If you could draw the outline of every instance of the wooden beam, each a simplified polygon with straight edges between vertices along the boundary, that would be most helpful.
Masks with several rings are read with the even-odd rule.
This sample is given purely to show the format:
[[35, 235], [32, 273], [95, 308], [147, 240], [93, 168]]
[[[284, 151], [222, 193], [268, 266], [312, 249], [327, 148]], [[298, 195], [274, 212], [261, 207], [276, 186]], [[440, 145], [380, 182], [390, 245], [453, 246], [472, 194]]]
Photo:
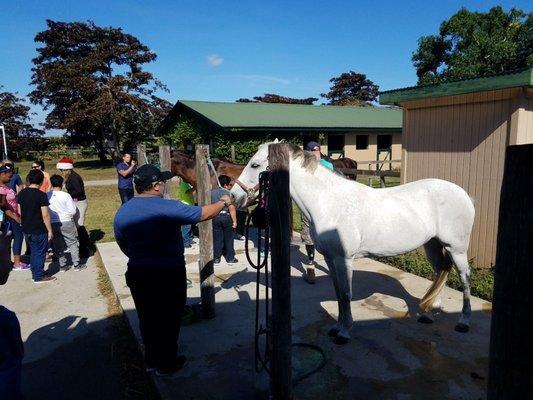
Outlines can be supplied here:
[[[159, 150], [160, 168], [161, 171], [170, 171], [171, 167], [171, 163], [170, 146], [166, 145], [162, 145], [164, 146], [159, 146]], [[166, 182], [163, 194], [163, 198], [170, 199], [170, 182]]]
[[272, 347], [271, 370], [271, 398], [275, 400], [292, 400], [292, 355], [291, 351], [292, 337], [291, 311], [290, 264], [290, 242], [291, 238], [290, 219], [291, 202], [289, 190], [289, 153], [287, 145], [283, 143], [269, 145], [269, 169], [271, 173], [271, 183], [268, 200], [269, 213], [270, 215], [272, 277]]
[[533, 306], [533, 270], [532, 266], [533, 232], [532, 220], [533, 216], [533, 176], [529, 170], [533, 154], [533, 144], [508, 146], [506, 153], [504, 175], [501, 192], [493, 299], [490, 346], [488, 388], [488, 400], [527, 399], [533, 394], [533, 346], [531, 342], [533, 338], [533, 320], [531, 313]]
[[[208, 220], [198, 224], [199, 230], [200, 249], [199, 266], [200, 279], [201, 299], [203, 317], [209, 319], [215, 317], [215, 294], [214, 287], [213, 242], [212, 221]], [[196, 145], [195, 153], [196, 159], [197, 193], [197, 200], [199, 206], [211, 204], [211, 179], [208, 168], [206, 155], [209, 154], [209, 145]]]

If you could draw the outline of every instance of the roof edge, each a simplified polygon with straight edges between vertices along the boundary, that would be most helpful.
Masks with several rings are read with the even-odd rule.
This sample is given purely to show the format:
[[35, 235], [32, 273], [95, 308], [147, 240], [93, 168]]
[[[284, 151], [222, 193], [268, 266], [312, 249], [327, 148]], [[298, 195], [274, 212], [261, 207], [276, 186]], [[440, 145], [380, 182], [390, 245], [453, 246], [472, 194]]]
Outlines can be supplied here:
[[528, 68], [516, 72], [484, 77], [475, 78], [432, 85], [422, 86], [416, 86], [380, 92], [379, 97], [379, 103], [383, 105], [398, 105], [403, 102], [439, 97], [495, 90], [514, 87], [529, 86], [533, 86], [533, 68]]

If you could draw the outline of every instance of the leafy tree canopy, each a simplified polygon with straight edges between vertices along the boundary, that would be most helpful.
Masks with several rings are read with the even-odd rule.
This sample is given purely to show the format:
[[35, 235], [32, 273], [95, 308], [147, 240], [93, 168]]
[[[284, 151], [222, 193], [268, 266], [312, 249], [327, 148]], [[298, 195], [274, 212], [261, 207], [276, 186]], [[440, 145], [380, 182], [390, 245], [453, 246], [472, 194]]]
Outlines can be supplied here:
[[521, 10], [514, 8], [507, 12], [498, 6], [491, 8], [488, 13], [470, 12], [466, 8], [462, 8], [448, 20], [441, 23], [439, 35], [424, 36], [419, 39], [418, 48], [413, 54], [412, 60], [417, 72], [419, 85], [436, 83], [471, 78], [479, 76], [495, 74], [533, 66], [533, 12], [526, 14]]
[[[30, 122], [30, 107], [24, 104], [24, 100], [13, 93], [2, 90], [3, 86], [0, 85], [0, 124], [4, 124], [8, 145], [8, 151], [19, 151], [21, 147], [32, 141], [43, 134], [43, 130], [34, 127]], [[0, 141], [3, 150], [3, 140], [0, 135]]]
[[245, 98], [238, 99], [237, 102], [250, 102], [273, 103], [296, 104], [303, 104], [312, 105], [318, 98], [311, 97], [302, 99], [296, 98], [292, 98], [274, 94], [267, 93], [263, 96], [254, 96], [253, 100]]
[[156, 60], [156, 54], [132, 35], [125, 33], [119, 28], [97, 26], [91, 21], [70, 23], [47, 20], [47, 29], [37, 34], [34, 41], [43, 45], [37, 49], [38, 56], [33, 59], [32, 78], [31, 83], [36, 87], [29, 95], [33, 103], [42, 105], [45, 109], [50, 111], [46, 119], [46, 127], [66, 130], [73, 144], [94, 145], [103, 158], [109, 142], [113, 143], [115, 154], [123, 144], [143, 141], [153, 134], [153, 128], [172, 106], [155, 95], [157, 89], [167, 90], [165, 86], [150, 73], [143, 70], [143, 65]]
[[329, 105], [352, 105], [359, 106], [370, 105], [370, 103], [376, 99], [379, 91], [379, 86], [376, 85], [363, 74], [357, 73], [353, 71], [349, 71], [329, 80], [333, 84], [330, 88], [329, 92], [321, 94], [321, 96], [329, 100]]

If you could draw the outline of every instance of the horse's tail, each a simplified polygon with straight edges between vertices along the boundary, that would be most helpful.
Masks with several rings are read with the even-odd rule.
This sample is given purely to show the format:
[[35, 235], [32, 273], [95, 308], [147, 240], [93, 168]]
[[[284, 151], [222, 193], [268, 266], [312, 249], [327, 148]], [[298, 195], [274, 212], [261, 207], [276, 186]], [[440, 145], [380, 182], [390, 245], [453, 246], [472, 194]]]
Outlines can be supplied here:
[[451, 269], [452, 265], [443, 263], [443, 264], [437, 275], [435, 279], [424, 296], [421, 300], [419, 305], [422, 311], [426, 312], [431, 310], [435, 300], [445, 285], [448, 277], [448, 275]]

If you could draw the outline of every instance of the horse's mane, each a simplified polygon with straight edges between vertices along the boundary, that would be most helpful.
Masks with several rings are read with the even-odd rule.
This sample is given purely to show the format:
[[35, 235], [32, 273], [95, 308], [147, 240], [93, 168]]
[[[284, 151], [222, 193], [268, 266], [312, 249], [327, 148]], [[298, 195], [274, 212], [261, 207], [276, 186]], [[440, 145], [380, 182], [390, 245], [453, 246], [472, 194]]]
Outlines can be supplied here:
[[314, 173], [316, 169], [319, 164], [319, 162], [311, 152], [305, 151], [299, 147], [293, 144], [287, 143], [287, 147], [288, 146], [292, 155], [293, 160], [301, 159], [301, 165], [307, 172]]

